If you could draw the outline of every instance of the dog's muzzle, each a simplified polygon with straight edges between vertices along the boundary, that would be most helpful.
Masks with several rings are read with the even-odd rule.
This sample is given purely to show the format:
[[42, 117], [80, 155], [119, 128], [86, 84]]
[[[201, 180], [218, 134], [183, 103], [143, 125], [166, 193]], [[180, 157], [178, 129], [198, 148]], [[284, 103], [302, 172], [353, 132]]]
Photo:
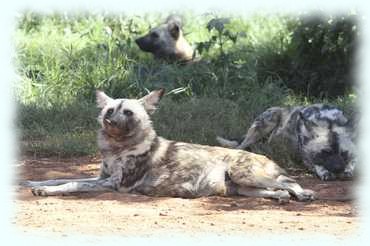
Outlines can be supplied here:
[[152, 52], [156, 49], [155, 48], [153, 44], [147, 36], [145, 36], [143, 37], [137, 38], [135, 41], [136, 43], [142, 51], [148, 52]]
[[134, 134], [134, 130], [136, 129], [137, 123], [134, 119], [126, 117], [122, 115], [117, 115], [111, 118], [106, 118], [103, 120], [104, 126], [105, 129], [108, 134], [112, 136], [122, 136], [120, 137], [126, 136], [130, 136]]

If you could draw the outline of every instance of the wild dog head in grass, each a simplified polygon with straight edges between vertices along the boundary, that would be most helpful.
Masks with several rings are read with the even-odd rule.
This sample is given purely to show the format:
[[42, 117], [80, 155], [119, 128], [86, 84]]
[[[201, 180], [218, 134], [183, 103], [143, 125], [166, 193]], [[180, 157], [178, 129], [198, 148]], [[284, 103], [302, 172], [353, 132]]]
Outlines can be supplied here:
[[140, 49], [146, 52], [149, 52], [153, 54], [155, 58], [164, 59], [170, 61], [177, 62], [175, 61], [184, 62], [190, 62], [193, 58], [193, 50], [183, 35], [181, 19], [179, 17], [170, 15], [164, 23], [154, 28], [153, 28], [145, 35], [135, 40]]

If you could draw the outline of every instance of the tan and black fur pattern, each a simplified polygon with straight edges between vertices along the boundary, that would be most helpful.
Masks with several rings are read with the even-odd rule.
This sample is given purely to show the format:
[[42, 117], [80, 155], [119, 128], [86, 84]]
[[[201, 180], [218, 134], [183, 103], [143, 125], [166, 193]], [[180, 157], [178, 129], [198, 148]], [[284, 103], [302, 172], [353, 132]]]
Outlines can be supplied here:
[[351, 123], [340, 109], [331, 106], [320, 104], [316, 104], [308, 106], [301, 106], [289, 108], [279, 107], [273, 107], [268, 109], [258, 116], [254, 121], [241, 141], [228, 140], [217, 136], [218, 141], [222, 146], [240, 149], [245, 149], [264, 138], [268, 137], [267, 144], [275, 142], [275, 147], [283, 144], [291, 149], [290, 153], [301, 158], [302, 162], [322, 180], [346, 179], [352, 178], [357, 161], [356, 154], [356, 148], [353, 140], [354, 130]]
[[140, 99], [112, 99], [103, 92], [97, 91], [97, 104], [102, 109], [98, 120], [101, 125], [98, 135], [98, 144], [103, 157], [100, 176], [96, 178], [77, 180], [26, 181], [24, 184], [32, 187], [32, 192], [36, 195], [66, 195], [76, 192], [109, 191], [116, 190], [120, 192], [131, 192], [154, 196], [165, 196], [191, 198], [215, 195], [225, 196], [236, 195], [273, 198], [285, 201], [292, 195], [301, 201], [313, 200], [313, 191], [305, 190], [291, 178], [287, 177], [284, 170], [267, 157], [242, 150], [193, 144], [168, 140], [158, 136], [153, 128], [149, 115], [153, 113], [164, 92], [163, 90], [157, 90]]
[[155, 58], [160, 59], [166, 60], [171, 62], [175, 62], [188, 63], [193, 61], [194, 55], [194, 51], [190, 45], [184, 37], [182, 29], [182, 23], [181, 19], [177, 16], [170, 15], [163, 24], [151, 29], [147, 34], [141, 37], [136, 39], [135, 41], [141, 50], [152, 53]]

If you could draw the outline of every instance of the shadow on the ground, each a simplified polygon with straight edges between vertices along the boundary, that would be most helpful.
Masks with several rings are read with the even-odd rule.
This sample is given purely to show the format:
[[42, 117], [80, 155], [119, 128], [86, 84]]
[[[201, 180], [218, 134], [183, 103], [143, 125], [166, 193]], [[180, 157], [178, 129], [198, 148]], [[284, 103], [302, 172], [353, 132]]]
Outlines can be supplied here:
[[277, 200], [258, 198], [231, 197], [223, 198], [225, 197], [210, 197], [205, 200], [203, 207], [209, 210], [223, 211], [227, 212], [231, 211], [244, 210], [279, 210], [286, 211], [297, 212], [297, 216], [301, 216], [300, 212], [308, 212], [323, 209], [330, 207], [333, 213], [328, 213], [328, 215], [335, 216], [349, 216], [347, 217], [357, 216], [352, 211], [343, 213], [335, 213], [336, 208], [343, 207], [348, 207], [349, 211], [352, 205], [351, 202], [325, 201], [299, 202], [292, 200], [288, 203], [280, 204]]
[[[354, 186], [352, 181], [342, 181], [324, 182], [314, 177], [306, 175], [295, 177], [298, 182], [305, 188], [314, 190], [319, 198], [324, 199], [311, 202], [299, 202], [292, 199], [289, 203], [281, 204], [277, 200], [270, 199], [243, 197], [238, 196], [230, 197], [222, 197], [216, 196], [191, 199], [193, 206], [211, 211], [220, 212], [227, 212], [241, 210], [277, 210], [297, 212], [297, 216], [300, 216], [300, 212], [306, 212], [329, 208], [332, 212], [327, 215], [340, 216], [356, 216], [352, 211], [352, 201], [340, 201], [340, 199], [349, 195]], [[23, 164], [19, 174], [21, 180], [40, 180], [60, 178], [74, 178], [93, 177], [99, 174], [99, 166], [100, 160], [96, 158], [86, 158], [80, 158], [59, 160], [55, 159], [40, 159], [36, 160], [28, 159], [22, 162]], [[57, 198], [64, 200], [91, 200], [102, 201], [113, 200], [124, 204], [139, 203], [150, 203], [155, 204], [170, 199], [178, 199], [182, 200], [181, 198], [159, 197], [153, 197], [135, 194], [124, 194], [116, 192], [94, 193], [84, 193], [68, 196], [62, 196]], [[21, 200], [32, 200], [46, 199], [43, 197], [36, 197], [32, 195], [29, 188], [20, 188], [17, 198]], [[334, 213], [340, 207], [346, 207], [349, 212], [341, 213]]]

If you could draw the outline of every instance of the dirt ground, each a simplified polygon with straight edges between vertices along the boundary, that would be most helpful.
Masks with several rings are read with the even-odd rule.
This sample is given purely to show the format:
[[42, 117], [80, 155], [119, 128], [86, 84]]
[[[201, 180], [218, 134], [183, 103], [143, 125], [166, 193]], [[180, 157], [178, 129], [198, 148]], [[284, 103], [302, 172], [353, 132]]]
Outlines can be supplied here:
[[[353, 181], [323, 182], [314, 177], [306, 176], [295, 177], [303, 187], [315, 190], [320, 198], [325, 199], [312, 202], [302, 202], [292, 201], [286, 204], [280, 204], [274, 200], [259, 198], [233, 197], [211, 197], [192, 199], [147, 197], [142, 195], [113, 193], [80, 194], [72, 196], [54, 197], [34, 197], [28, 188], [15, 186], [16, 197], [14, 201], [16, 208], [16, 212], [13, 223], [22, 231], [26, 232], [39, 231], [55, 232], [61, 235], [76, 234], [144, 236], [148, 236], [163, 233], [183, 233], [191, 235], [206, 233], [214, 233], [221, 235], [266, 234], [266, 232], [277, 234], [288, 233], [312, 233], [332, 235], [338, 238], [349, 236], [357, 231], [359, 224], [356, 206], [353, 201], [338, 201], [324, 200], [333, 198], [339, 200], [348, 197], [353, 187]], [[84, 158], [58, 160], [54, 158], [41, 159], [25, 158], [18, 163], [19, 180], [40, 180], [58, 178], [71, 178], [90, 177], [98, 174], [99, 166], [99, 158]]]

